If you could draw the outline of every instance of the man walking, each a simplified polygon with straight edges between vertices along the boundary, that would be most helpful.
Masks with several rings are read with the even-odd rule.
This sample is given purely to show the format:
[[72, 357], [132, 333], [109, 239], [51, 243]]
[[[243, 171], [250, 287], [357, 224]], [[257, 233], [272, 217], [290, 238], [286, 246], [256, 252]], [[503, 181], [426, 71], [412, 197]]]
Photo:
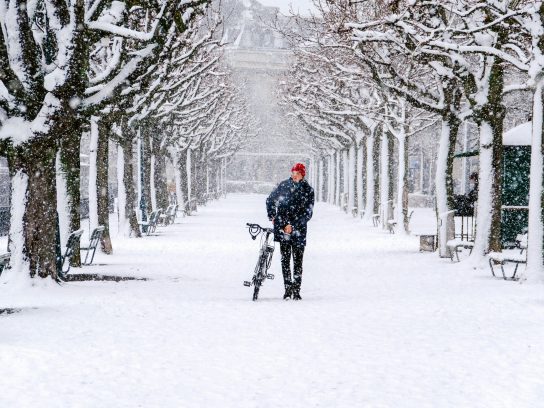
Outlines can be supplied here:
[[[269, 196], [266, 201], [268, 218], [273, 222], [274, 232], [274, 240], [280, 242], [282, 272], [284, 280], [285, 290], [284, 299], [301, 300], [300, 292], [304, 249], [306, 244], [307, 222], [312, 218], [314, 202], [314, 190], [305, 179], [306, 170], [303, 163], [296, 163], [291, 170], [292, 174], [290, 178], [280, 183]], [[294, 268], [293, 279], [291, 276], [291, 255], [293, 259]]]

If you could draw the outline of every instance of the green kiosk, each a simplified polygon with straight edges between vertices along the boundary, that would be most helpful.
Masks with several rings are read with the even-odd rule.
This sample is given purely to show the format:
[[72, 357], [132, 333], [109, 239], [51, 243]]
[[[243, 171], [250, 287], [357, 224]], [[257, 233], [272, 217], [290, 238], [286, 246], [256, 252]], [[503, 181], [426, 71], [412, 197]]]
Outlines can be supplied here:
[[[516, 127], [504, 133], [503, 138], [504, 153], [503, 166], [502, 217], [502, 247], [511, 247], [515, 246], [516, 235], [527, 232], [528, 220], [529, 182], [531, 151], [531, 122], [527, 122]], [[478, 151], [464, 152], [456, 155], [455, 158], [469, 157], [478, 155]]]
[[528, 225], [529, 185], [529, 181], [531, 154], [531, 144], [532, 122], [527, 122], [512, 129], [504, 133], [503, 138], [504, 151], [503, 170], [502, 215], [502, 244], [504, 248], [515, 245], [515, 239], [518, 234], [527, 232]]

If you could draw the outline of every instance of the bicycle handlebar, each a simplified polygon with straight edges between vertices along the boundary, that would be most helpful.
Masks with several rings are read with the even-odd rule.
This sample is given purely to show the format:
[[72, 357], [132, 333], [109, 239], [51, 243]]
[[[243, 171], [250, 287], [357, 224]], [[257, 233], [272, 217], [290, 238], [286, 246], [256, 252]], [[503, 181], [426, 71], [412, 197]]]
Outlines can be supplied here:
[[246, 223], [246, 225], [249, 229], [249, 233], [254, 241], [258, 235], [263, 232], [272, 233], [273, 233], [273, 229], [271, 228], [266, 228], [262, 227], [258, 224]]

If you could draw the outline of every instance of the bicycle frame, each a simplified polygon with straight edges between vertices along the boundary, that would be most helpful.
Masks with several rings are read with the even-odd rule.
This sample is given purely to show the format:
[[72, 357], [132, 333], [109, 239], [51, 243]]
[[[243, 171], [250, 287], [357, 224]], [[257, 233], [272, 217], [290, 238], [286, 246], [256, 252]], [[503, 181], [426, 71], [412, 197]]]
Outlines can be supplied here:
[[273, 229], [269, 228], [264, 228], [256, 224], [249, 224], [248, 222], [249, 232], [254, 241], [258, 235], [261, 235], [261, 242], [258, 261], [255, 268], [253, 277], [251, 281], [244, 281], [244, 286], [250, 287], [252, 284], [254, 287], [253, 301], [257, 300], [260, 288], [265, 279], [274, 279], [274, 275], [266, 273], [270, 267], [274, 250]]

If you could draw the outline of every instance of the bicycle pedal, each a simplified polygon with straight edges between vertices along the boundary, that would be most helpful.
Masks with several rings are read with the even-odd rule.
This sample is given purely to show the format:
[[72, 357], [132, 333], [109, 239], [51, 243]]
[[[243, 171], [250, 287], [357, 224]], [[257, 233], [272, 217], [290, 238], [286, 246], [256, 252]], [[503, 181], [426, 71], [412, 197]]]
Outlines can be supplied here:
[[267, 274], [267, 279], [273, 280], [275, 276], [272, 274]]
[[247, 281], [244, 281], [243, 284], [244, 286], [249, 287], [251, 286], [251, 282]]

